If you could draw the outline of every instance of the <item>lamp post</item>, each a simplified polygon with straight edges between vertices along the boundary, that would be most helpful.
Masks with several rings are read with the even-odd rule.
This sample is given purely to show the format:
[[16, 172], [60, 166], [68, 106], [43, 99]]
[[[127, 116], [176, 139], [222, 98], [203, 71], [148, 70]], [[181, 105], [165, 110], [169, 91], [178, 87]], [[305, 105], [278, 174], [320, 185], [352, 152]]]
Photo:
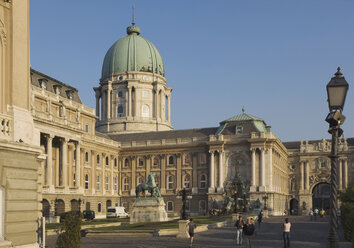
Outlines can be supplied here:
[[267, 203], [268, 197], [266, 194], [264, 197], [263, 195], [264, 205], [264, 210], [267, 210]]
[[191, 199], [193, 197], [188, 195], [187, 196], [187, 191], [184, 187], [183, 189], [177, 192], [177, 198], [182, 199], [182, 207], [181, 218], [182, 220], [186, 220], [187, 219], [186, 210], [186, 203], [187, 199]]
[[337, 201], [337, 182], [338, 142], [338, 138], [342, 135], [343, 131], [340, 127], [343, 123], [346, 117], [342, 113], [344, 106], [346, 96], [349, 86], [345, 79], [340, 71], [340, 67], [338, 67], [334, 77], [331, 78], [330, 82], [326, 85], [327, 91], [329, 109], [330, 113], [327, 115], [326, 120], [329, 124], [329, 128], [328, 132], [332, 135], [332, 142], [331, 155], [329, 156], [331, 160], [331, 172], [330, 195], [330, 225], [328, 239], [328, 248], [338, 248], [337, 223], [337, 208], [338, 210]]

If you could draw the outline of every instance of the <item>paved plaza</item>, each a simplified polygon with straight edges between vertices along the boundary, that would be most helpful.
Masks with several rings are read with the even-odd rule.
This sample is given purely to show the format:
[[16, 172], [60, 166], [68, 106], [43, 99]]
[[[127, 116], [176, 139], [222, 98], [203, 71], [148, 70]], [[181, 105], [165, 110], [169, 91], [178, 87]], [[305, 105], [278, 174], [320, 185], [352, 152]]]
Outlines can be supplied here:
[[[88, 248], [131, 247], [142, 248], [155, 247], [159, 248], [166, 247], [176, 248], [189, 247], [188, 239], [178, 239], [174, 237], [126, 237], [100, 236], [94, 237], [91, 236], [82, 238], [82, 248]], [[288, 218], [292, 224], [291, 233], [291, 248], [323, 248], [327, 247], [327, 240], [329, 225], [327, 220], [310, 221], [308, 217], [294, 216]], [[252, 241], [252, 248], [283, 248], [282, 233], [282, 222], [285, 217], [272, 217], [265, 220], [259, 228], [257, 225], [257, 232]], [[195, 241], [192, 247], [221, 247], [237, 247], [235, 241], [235, 232], [233, 227], [229, 226], [215, 229], [211, 229], [207, 231], [195, 234]], [[343, 235], [339, 231], [340, 248], [351, 248], [351, 243], [343, 241]], [[55, 236], [50, 236], [47, 240], [48, 247], [54, 247], [54, 242]], [[246, 247], [244, 245], [240, 247]]]

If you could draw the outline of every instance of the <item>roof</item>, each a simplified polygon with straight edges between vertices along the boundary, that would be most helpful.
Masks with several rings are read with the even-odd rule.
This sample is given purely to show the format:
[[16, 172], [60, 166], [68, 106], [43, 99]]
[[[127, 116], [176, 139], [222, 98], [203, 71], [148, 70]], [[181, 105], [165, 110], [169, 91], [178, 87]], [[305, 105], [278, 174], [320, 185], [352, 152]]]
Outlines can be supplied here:
[[[292, 141], [288, 142], [283, 142], [283, 145], [288, 149], [299, 149], [300, 147], [301, 142], [299, 141]], [[347, 145], [354, 146], [354, 138], [347, 138], [347, 142], [349, 144]], [[317, 143], [323, 141], [321, 140], [309, 140], [308, 143], [311, 144]], [[328, 140], [326, 141], [330, 141], [332, 140]]]
[[221, 122], [221, 123], [228, 122], [245, 121], [260, 121], [264, 122], [264, 120], [260, 118], [252, 116], [253, 115], [246, 114], [244, 111], [243, 113], [230, 118]]
[[216, 132], [218, 128], [216, 127], [211, 127], [209, 128], [179, 130], [162, 131], [154, 132], [139, 133], [119, 134], [115, 134], [109, 135], [111, 139], [112, 139], [118, 142], [140, 141], [149, 140], [173, 139], [180, 138], [203, 137], [207, 137], [210, 135], [214, 135]]
[[45, 79], [47, 80], [45, 90], [55, 93], [54, 87], [57, 85], [61, 85], [60, 96], [61, 96], [65, 98], [68, 98], [68, 93], [66, 92], [71, 91], [72, 93], [72, 101], [82, 104], [82, 102], [78, 93], [77, 89], [58, 80], [38, 71], [31, 68], [31, 84], [38, 87], [41, 87], [40, 82], [40, 80]]

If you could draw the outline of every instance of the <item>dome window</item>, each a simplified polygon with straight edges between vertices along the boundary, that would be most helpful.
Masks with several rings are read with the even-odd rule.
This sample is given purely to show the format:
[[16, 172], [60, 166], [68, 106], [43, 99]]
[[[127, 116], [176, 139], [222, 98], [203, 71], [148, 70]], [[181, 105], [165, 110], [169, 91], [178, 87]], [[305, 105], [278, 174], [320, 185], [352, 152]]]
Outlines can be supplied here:
[[124, 106], [120, 105], [118, 107], [118, 117], [124, 117], [124, 112], [123, 107]]
[[60, 85], [53, 85], [53, 89], [55, 94], [60, 95], [61, 94], [61, 90], [62, 86]]
[[123, 76], [119, 76], [118, 80], [119, 78], [119, 80], [123, 80]]
[[46, 88], [47, 90], [47, 84], [48, 80], [43, 78], [39, 79], [38, 80], [39, 84], [41, 88], [45, 90]]
[[243, 132], [243, 127], [241, 126], [236, 126], [236, 128], [235, 133], [238, 134], [242, 134]]

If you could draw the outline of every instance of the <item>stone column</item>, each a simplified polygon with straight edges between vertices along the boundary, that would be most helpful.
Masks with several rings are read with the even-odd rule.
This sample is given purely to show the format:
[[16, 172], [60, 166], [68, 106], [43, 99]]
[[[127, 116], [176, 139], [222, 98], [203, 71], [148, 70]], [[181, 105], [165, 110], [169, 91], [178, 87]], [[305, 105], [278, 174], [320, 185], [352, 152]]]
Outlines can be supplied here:
[[158, 92], [157, 87], [154, 91], [155, 95], [154, 96], [155, 105], [154, 103], [154, 116], [157, 120], [158, 116]]
[[102, 188], [103, 195], [107, 194], [106, 193], [106, 154], [104, 153], [101, 154], [102, 159], [101, 160], [102, 176], [101, 184]]
[[348, 162], [346, 158], [344, 161], [344, 188], [347, 189], [348, 187]]
[[160, 159], [161, 175], [161, 188], [160, 190], [161, 194], [165, 194], [166, 192], [166, 156], [164, 155], [160, 155]]
[[193, 170], [192, 179], [192, 194], [197, 194], [198, 192], [198, 169], [198, 153], [191, 153], [191, 161]]
[[342, 190], [343, 188], [343, 176], [342, 178], [343, 172], [343, 160], [341, 159], [339, 159], [339, 165], [338, 180], [339, 183], [338, 184], [339, 190]]
[[161, 89], [160, 102], [160, 117], [162, 122], [164, 119], [164, 106], [163, 108], [164, 104], [164, 94]]
[[123, 164], [125, 160], [124, 156], [123, 158], [118, 161], [118, 194], [121, 195], [122, 195], [122, 170]]
[[263, 189], [264, 191], [265, 181], [265, 148], [261, 148], [260, 161], [260, 186], [264, 188]]
[[62, 170], [63, 168], [62, 175], [62, 182], [64, 187], [68, 187], [68, 174], [67, 170], [68, 164], [67, 166], [68, 156], [67, 152], [68, 150], [68, 143], [69, 139], [65, 137], [63, 138], [62, 139]]
[[170, 121], [170, 97], [172, 96], [168, 95], [167, 98], [167, 105], [168, 103], [167, 108], [167, 119], [169, 123]]
[[300, 163], [300, 191], [303, 191], [304, 189], [304, 163], [302, 160]]
[[219, 187], [218, 191], [221, 192], [223, 191], [224, 172], [223, 161], [222, 156], [223, 158], [223, 151], [221, 150], [219, 150]]
[[96, 191], [96, 158], [95, 154], [96, 155], [94, 151], [91, 151], [91, 191], [92, 195], [94, 195]]
[[75, 162], [75, 173], [76, 187], [80, 189], [81, 187], [81, 154], [80, 149], [81, 151], [80, 142], [81, 141], [77, 141], [75, 144], [76, 159]]
[[95, 90], [96, 104], [96, 116], [98, 116], [98, 118], [100, 114], [99, 105], [100, 96], [100, 92], [99, 90]]
[[310, 167], [309, 161], [306, 161], [306, 175], [305, 182], [306, 190], [309, 190], [309, 179], [310, 177], [309, 176], [310, 170], [309, 166]]
[[137, 158], [138, 157], [134, 156], [132, 157], [131, 158], [131, 191], [130, 195], [133, 196], [135, 196], [136, 180], [136, 172], [137, 162]]
[[210, 161], [209, 174], [210, 182], [209, 193], [214, 193], [215, 191], [215, 177], [214, 173], [215, 175], [214, 168], [214, 151], [209, 151], [210, 155]]
[[108, 82], [107, 93], [107, 119], [111, 119], [111, 98], [112, 86], [112, 82]]
[[128, 109], [128, 116], [131, 117], [132, 115], [132, 89], [129, 85], [128, 88], [128, 107], [127, 105]]
[[54, 135], [49, 134], [47, 137], [47, 185], [49, 185], [49, 191], [54, 190], [53, 175], [53, 156], [52, 151], [53, 153], [52, 147], [52, 143], [54, 136]]
[[100, 91], [101, 90], [100, 94], [101, 102], [101, 120], [104, 120], [105, 118], [105, 99], [104, 95], [105, 93], [103, 89], [101, 87]]
[[115, 158], [113, 157], [111, 157], [110, 164], [111, 178], [110, 183], [111, 195], [114, 195], [114, 162]]
[[271, 148], [268, 150], [269, 154], [269, 172], [268, 170], [269, 176], [269, 188], [268, 190], [272, 191], [273, 189], [273, 170], [272, 157], [272, 153], [273, 149]]
[[255, 157], [256, 148], [252, 148], [251, 150], [252, 154], [251, 157], [252, 169], [251, 167], [252, 173], [252, 179], [251, 186], [256, 186], [256, 172]]
[[182, 187], [183, 189], [182, 184], [182, 158], [181, 154], [176, 154], [176, 165], [177, 169], [176, 176], [176, 181], [177, 185], [176, 190], [180, 190]]

